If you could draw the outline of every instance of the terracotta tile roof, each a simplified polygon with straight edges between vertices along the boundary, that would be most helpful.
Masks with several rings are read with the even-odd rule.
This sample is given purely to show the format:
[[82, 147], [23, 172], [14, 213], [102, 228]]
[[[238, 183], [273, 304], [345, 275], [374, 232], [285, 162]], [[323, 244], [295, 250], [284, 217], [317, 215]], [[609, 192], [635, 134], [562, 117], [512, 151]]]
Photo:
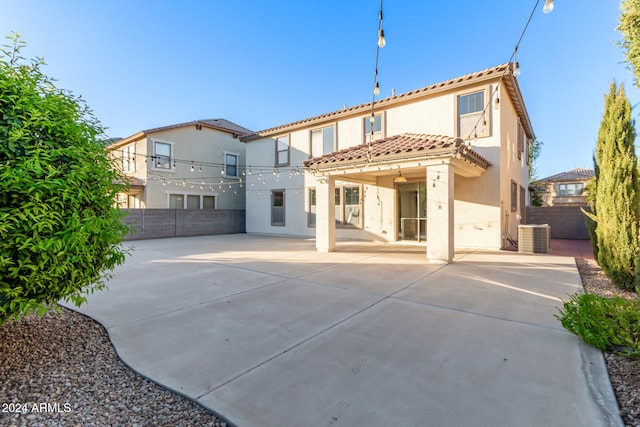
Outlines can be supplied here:
[[[523, 102], [519, 86], [513, 74], [513, 67], [512, 63], [507, 63], [438, 83], [427, 86], [411, 91], [386, 98], [375, 102], [375, 107], [379, 109], [411, 99], [429, 95], [474, 83], [505, 77], [503, 81], [509, 94], [513, 101], [517, 111], [529, 136], [535, 138], [531, 124]], [[333, 120], [345, 116], [365, 113], [371, 110], [372, 103], [370, 102], [312, 117], [256, 132], [242, 137], [242, 141], [249, 141], [276, 134], [290, 131], [299, 128]]]
[[539, 180], [541, 182], [568, 181], [578, 181], [587, 180], [593, 178], [595, 174], [594, 170], [585, 168], [575, 168], [570, 171], [564, 172], [550, 176], [546, 178]]
[[454, 155], [458, 154], [486, 169], [491, 163], [464, 143], [463, 139], [437, 135], [429, 135], [406, 133], [375, 141], [370, 144], [364, 144], [352, 147], [319, 157], [303, 161], [304, 167], [320, 169], [351, 164], [360, 164], [366, 162], [369, 155], [371, 163], [396, 158], [406, 159], [415, 158], [424, 158], [445, 155]]
[[110, 147], [115, 148], [141, 138], [147, 135], [168, 130], [191, 126], [195, 126], [199, 125], [205, 127], [215, 129], [240, 136], [245, 136], [253, 133], [254, 132], [228, 120], [220, 118], [216, 119], [211, 119], [197, 120], [159, 127], [143, 130], [135, 134], [128, 137], [115, 140]]

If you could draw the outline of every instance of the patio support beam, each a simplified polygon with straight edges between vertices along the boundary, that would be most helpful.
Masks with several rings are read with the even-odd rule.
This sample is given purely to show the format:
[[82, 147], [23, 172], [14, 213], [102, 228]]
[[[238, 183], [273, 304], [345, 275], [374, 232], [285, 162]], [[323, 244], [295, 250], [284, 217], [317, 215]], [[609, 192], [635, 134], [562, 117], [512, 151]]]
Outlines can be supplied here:
[[336, 242], [335, 207], [335, 178], [329, 175], [325, 175], [318, 180], [316, 187], [316, 247], [319, 252], [330, 252], [335, 250]]
[[454, 252], [454, 168], [450, 163], [446, 162], [426, 166], [427, 198], [427, 231], [426, 235], [427, 245], [427, 259], [434, 263], [449, 263], [453, 261]]

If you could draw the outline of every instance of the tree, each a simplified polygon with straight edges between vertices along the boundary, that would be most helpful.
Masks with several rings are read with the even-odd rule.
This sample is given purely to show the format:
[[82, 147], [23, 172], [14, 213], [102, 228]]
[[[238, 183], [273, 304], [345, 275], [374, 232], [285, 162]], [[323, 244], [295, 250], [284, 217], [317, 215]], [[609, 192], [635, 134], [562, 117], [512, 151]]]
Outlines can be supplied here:
[[596, 193], [592, 199], [592, 213], [587, 215], [595, 221], [595, 243], [598, 263], [607, 276], [618, 286], [625, 289], [639, 288], [640, 282], [639, 260], [640, 256], [640, 185], [634, 143], [636, 133], [631, 106], [625, 94], [623, 84], [618, 89], [613, 82], [605, 99], [605, 110], [598, 136], [595, 153], [597, 175], [589, 188]]
[[625, 0], [621, 6], [622, 12], [620, 17], [618, 29], [623, 36], [623, 40], [620, 44], [625, 51], [626, 58], [635, 77], [635, 82], [637, 86], [640, 84], [640, 0]]
[[542, 141], [534, 140], [528, 146], [528, 152], [529, 160], [528, 165], [529, 179], [535, 190], [532, 193], [532, 197], [531, 204], [534, 206], [542, 206], [543, 202], [543, 194], [546, 190], [546, 186], [538, 182], [536, 177], [537, 173], [537, 159], [538, 159], [542, 149]]
[[56, 88], [52, 80], [42, 73], [43, 60], [39, 58], [29, 61], [19, 56], [24, 44], [17, 33], [7, 37], [11, 42], [0, 50], [0, 324], [11, 318], [17, 318], [35, 309], [41, 316], [56, 302], [63, 298], [78, 305], [86, 301], [86, 294], [104, 288], [112, 269], [123, 262], [127, 253], [119, 244], [128, 228], [121, 223], [122, 214], [114, 203], [118, 192], [125, 190], [124, 178], [100, 140], [103, 136], [103, 129], [81, 98]]

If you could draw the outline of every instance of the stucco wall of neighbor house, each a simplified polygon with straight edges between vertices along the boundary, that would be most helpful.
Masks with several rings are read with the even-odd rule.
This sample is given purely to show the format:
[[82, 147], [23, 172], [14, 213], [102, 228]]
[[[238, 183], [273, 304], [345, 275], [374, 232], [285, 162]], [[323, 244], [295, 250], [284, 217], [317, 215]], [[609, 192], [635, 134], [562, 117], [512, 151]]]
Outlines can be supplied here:
[[581, 196], [559, 196], [560, 188], [560, 184], [577, 183], [582, 183], [585, 187], [589, 181], [587, 180], [583, 181], [579, 181], [550, 182], [546, 183], [546, 191], [542, 195], [543, 206], [568, 205], [584, 205], [586, 192]]
[[[175, 159], [193, 161], [194, 171], [191, 171], [191, 163], [177, 162], [173, 170], [163, 170], [152, 167], [151, 158], [147, 157], [146, 174], [137, 176], [147, 177], [144, 206], [148, 208], [169, 208], [169, 194], [198, 195], [216, 196], [216, 209], [245, 209], [245, 187], [239, 187], [241, 175], [246, 159], [246, 149], [245, 144], [228, 133], [210, 129], [204, 127], [200, 130], [196, 130], [195, 126], [190, 126], [157, 132], [147, 136], [144, 140], [142, 148], [147, 155], [152, 157], [154, 140], [174, 143], [173, 148], [173, 155]], [[220, 166], [210, 166], [211, 162], [217, 165], [224, 164], [225, 152], [238, 155], [238, 177], [222, 177]], [[155, 178], [162, 177], [169, 181], [164, 181]], [[207, 164], [198, 163], [202, 158]], [[202, 179], [206, 184], [202, 185]]]

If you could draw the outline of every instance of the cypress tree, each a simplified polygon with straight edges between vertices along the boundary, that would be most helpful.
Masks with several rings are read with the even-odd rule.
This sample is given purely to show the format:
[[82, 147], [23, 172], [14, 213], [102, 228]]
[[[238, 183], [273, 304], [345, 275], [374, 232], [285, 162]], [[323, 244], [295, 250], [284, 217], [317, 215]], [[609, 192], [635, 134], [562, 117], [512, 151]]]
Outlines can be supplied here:
[[604, 272], [617, 286], [626, 289], [638, 288], [640, 281], [638, 266], [640, 258], [640, 187], [634, 143], [636, 134], [631, 106], [625, 94], [623, 84], [618, 89], [613, 82], [605, 99], [605, 109], [596, 145], [596, 167], [598, 171], [595, 184], [595, 214], [593, 218], [596, 222], [595, 234], [597, 247], [597, 261]]

